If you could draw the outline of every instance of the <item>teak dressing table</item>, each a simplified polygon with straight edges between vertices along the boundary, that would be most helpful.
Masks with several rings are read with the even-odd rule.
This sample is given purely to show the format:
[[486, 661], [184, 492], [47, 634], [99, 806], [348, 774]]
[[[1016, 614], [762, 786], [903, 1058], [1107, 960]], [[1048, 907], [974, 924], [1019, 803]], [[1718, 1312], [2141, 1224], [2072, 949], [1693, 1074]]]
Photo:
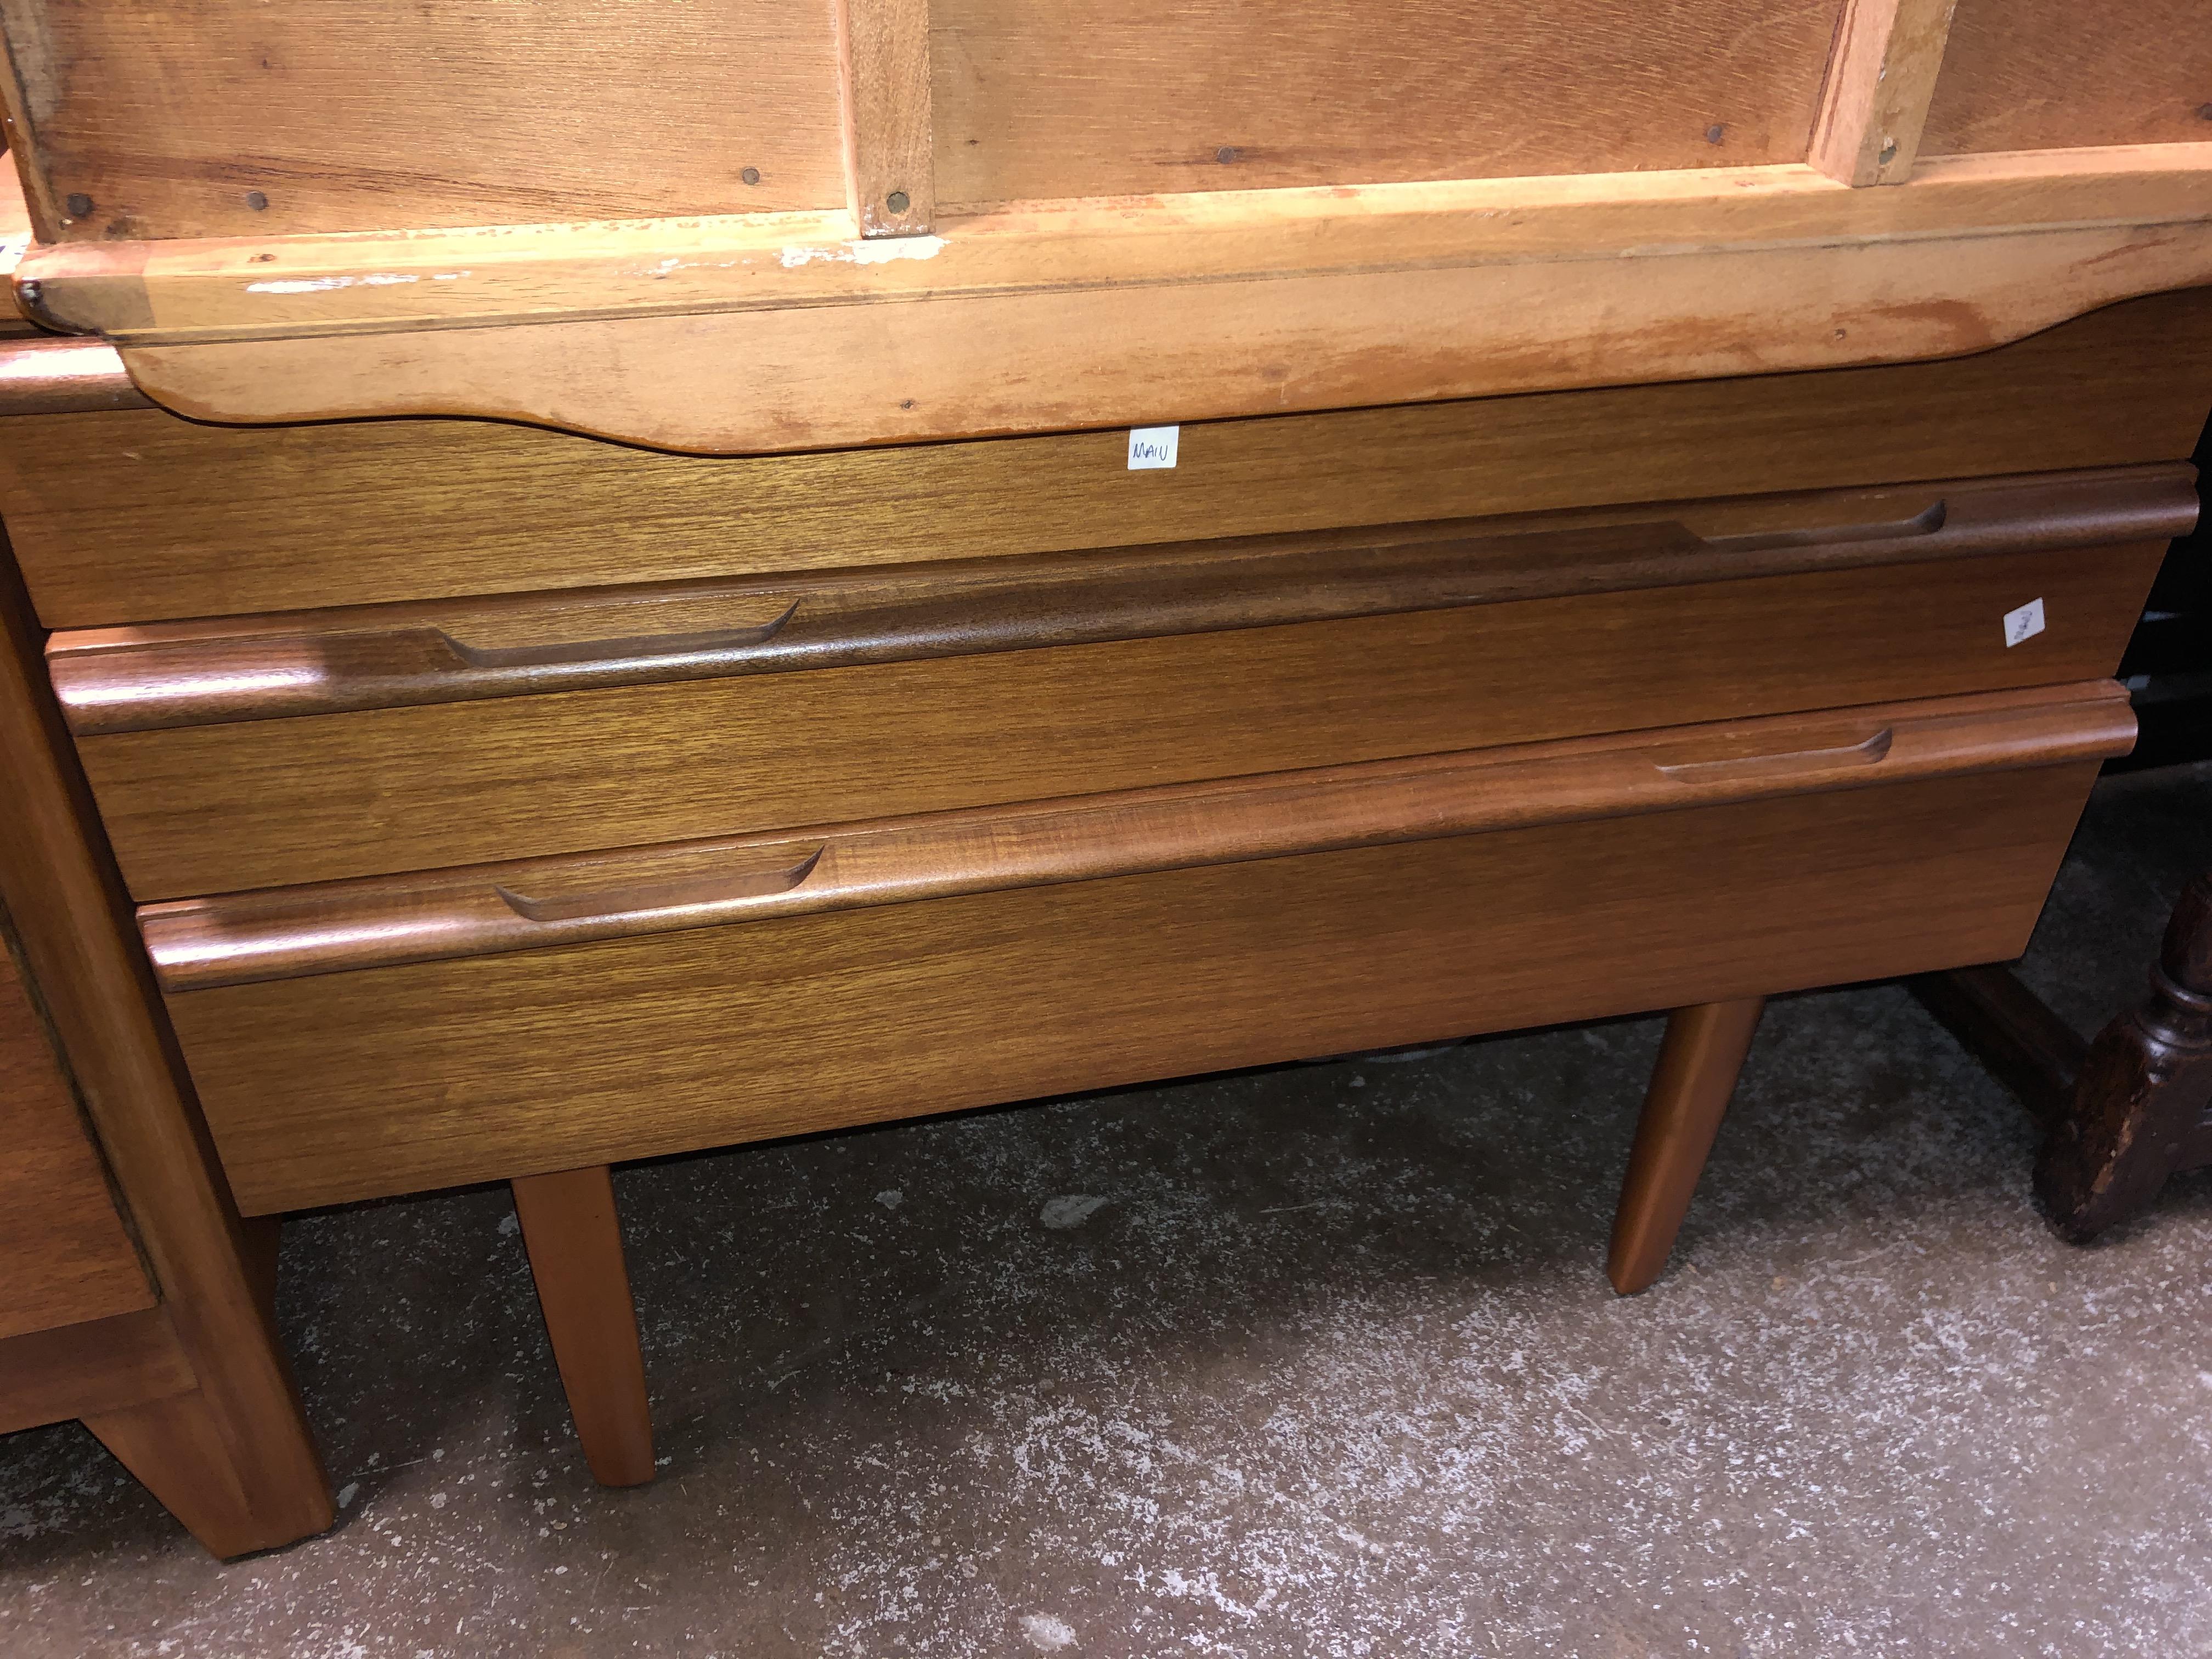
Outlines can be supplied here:
[[[1348, 40], [1322, 5], [1264, 20], [1209, 2], [1128, 32], [1117, 9], [960, 0], [637, 6], [623, 43], [578, 44], [581, 5], [409, 14], [404, 58], [352, 8], [0, 2], [31, 235], [12, 292], [42, 334], [0, 344], [0, 512], [12, 546], [13, 719], [49, 734], [52, 789], [118, 943], [108, 997], [174, 1064], [129, 1111], [205, 1140], [210, 1202], [235, 1218], [492, 1179], [510, 1180], [581, 1443], [603, 1480], [651, 1478], [647, 1392], [607, 1170], [617, 1161], [1138, 1080], [1638, 1011], [1674, 1011], [1626, 1176], [1608, 1268], [1624, 1292], [1660, 1273], [1766, 996], [2008, 958], [2023, 949], [2098, 767], [2134, 738], [2115, 666], [2168, 541], [2197, 520], [2192, 452], [2212, 385], [2212, 137], [2168, 61], [2194, 8], [1852, 0], [1414, 8]], [[594, 117], [589, 152], [549, 151], [453, 93], [464, 84]], [[2013, 89], [2040, 73], [2067, 94], [2027, 109]], [[1323, 148], [1310, 130], [1323, 98], [1348, 128]]]

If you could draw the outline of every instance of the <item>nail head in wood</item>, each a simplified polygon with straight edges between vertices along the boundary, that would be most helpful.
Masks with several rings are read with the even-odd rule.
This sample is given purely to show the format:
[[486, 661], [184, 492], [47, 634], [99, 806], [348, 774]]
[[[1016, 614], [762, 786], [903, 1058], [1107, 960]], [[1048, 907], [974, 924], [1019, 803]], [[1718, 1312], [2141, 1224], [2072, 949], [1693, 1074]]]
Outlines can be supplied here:
[[742, 182], [748, 185], [757, 185], [762, 179], [758, 167], [748, 167], [742, 169], [739, 175]]
[[893, 191], [886, 197], [886, 206], [891, 213], [902, 215], [907, 212], [910, 205], [910, 198], [904, 191]]
[[94, 210], [94, 203], [88, 196], [81, 192], [70, 193], [65, 199], [64, 205], [69, 214], [74, 217], [81, 218], [89, 216]]
[[269, 198], [264, 191], [258, 189], [247, 191], [244, 199], [249, 210], [258, 212], [266, 210], [269, 205]]

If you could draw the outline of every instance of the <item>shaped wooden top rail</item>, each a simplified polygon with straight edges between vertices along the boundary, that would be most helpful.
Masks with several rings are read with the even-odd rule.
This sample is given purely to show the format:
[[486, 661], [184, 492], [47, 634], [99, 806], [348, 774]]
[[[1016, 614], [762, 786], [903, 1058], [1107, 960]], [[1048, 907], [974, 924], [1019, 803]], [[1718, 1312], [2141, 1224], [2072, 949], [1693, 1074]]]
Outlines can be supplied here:
[[2105, 757], [2130, 747], [2136, 725], [2123, 687], [2104, 682], [1377, 762], [910, 817], [270, 890], [140, 907], [139, 921], [161, 983], [169, 993], [975, 893]]
[[71, 730], [84, 735], [1001, 652], [1842, 568], [2164, 539], [2188, 532], [2198, 512], [2191, 467], [2168, 465], [1570, 515], [1255, 538], [1174, 546], [445, 602], [416, 603], [58, 633], [48, 642], [48, 666]]

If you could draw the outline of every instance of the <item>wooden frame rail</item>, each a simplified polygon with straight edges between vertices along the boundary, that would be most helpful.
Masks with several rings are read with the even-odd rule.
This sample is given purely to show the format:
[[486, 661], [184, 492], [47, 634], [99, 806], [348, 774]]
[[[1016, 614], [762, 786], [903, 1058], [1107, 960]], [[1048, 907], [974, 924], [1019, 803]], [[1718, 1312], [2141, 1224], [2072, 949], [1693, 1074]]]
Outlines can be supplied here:
[[2122, 687], [2097, 683], [1370, 763], [895, 819], [269, 890], [141, 906], [138, 918], [162, 987], [173, 992], [988, 891], [2112, 757], [2131, 747], [2136, 726]]

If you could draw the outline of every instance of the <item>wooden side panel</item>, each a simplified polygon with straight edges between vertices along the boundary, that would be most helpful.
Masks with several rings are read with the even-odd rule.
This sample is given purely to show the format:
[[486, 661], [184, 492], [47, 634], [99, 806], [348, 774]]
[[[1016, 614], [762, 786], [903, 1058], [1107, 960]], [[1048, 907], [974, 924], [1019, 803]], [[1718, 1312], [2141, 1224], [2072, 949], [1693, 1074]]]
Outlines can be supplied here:
[[[2094, 678], [2113, 671], [2164, 550], [2154, 545], [1848, 571], [805, 673], [111, 735], [79, 744], [133, 894], [148, 900], [1073, 794], [1655, 726]], [[2051, 625], [2017, 649], [2003, 644], [2003, 613], [2040, 597]]]
[[2008, 957], [2023, 948], [2094, 773], [2080, 765], [977, 896], [584, 946], [183, 993], [169, 1000], [228, 1170], [249, 1212], [327, 1203], [1163, 1077]]
[[267, 6], [231, 0], [0, 0], [62, 239], [158, 238], [646, 217], [842, 205], [845, 198], [835, 21], [830, 0], [720, 0], [710, 9], [676, 0], [400, 6], [309, 0]]
[[1559, 0], [1506, 6], [1481, 0], [1407, 0], [1387, 6], [1320, 0], [1291, 8], [1216, 0], [1138, 9], [1110, 0], [934, 0], [931, 22], [940, 200], [964, 205], [1066, 198], [1798, 161], [1804, 158], [1839, 0]]
[[0, 1340], [48, 1327], [97, 1319], [153, 1306], [155, 1300], [134, 1249], [112, 1205], [101, 1164], [82, 1125], [73, 1091], [54, 1059], [43, 1025], [12, 957], [0, 942], [0, 1144], [6, 1151], [0, 1161]]
[[0, 447], [0, 510], [46, 624], [75, 627], [362, 603], [1115, 545], [1635, 502], [2186, 459], [2212, 403], [2212, 292], [2200, 289], [2118, 305], [2008, 348], [1948, 362], [1219, 422], [1185, 428], [1176, 469], [1129, 472], [1120, 432], [764, 458], [680, 457], [495, 422], [416, 420], [244, 430], [197, 425], [155, 410], [9, 418]]
[[2142, 143], [2197, 143], [2212, 137], [2212, 20], [2202, 0], [2129, 0], [2120, 7], [2085, 4], [2079, 0], [1958, 0], [1948, 55], [1920, 148], [1923, 155]]

